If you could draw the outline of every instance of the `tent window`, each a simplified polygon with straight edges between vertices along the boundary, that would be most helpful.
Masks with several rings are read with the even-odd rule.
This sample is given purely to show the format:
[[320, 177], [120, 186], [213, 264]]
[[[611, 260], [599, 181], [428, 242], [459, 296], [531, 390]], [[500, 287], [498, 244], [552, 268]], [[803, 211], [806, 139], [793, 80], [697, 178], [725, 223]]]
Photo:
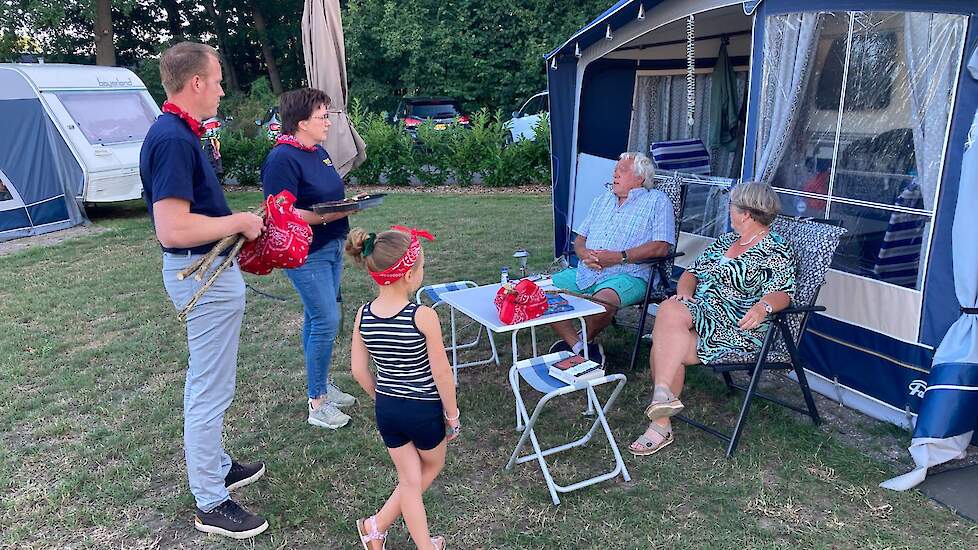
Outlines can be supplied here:
[[7, 188], [4, 181], [0, 179], [0, 202], [8, 201], [13, 200], [13, 196]]
[[948, 14], [875, 12], [839, 12], [831, 13], [801, 13], [767, 17], [755, 176], [774, 185], [781, 193], [785, 213], [841, 220], [848, 231], [833, 260], [834, 269], [914, 289], [921, 287], [953, 97], [968, 17]]
[[92, 145], [103, 145], [143, 140], [156, 117], [155, 111], [148, 102], [141, 91], [115, 91], [111, 92], [55, 92], [77, 126]]

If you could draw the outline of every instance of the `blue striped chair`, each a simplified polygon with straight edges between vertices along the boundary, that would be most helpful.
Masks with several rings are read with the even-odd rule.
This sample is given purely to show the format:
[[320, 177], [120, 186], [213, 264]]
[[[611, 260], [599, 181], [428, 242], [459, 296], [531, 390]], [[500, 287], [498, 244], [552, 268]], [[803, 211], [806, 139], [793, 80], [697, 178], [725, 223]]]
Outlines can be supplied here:
[[[890, 216], [873, 271], [881, 280], [902, 286], [914, 288], [917, 283], [921, 249], [926, 221], [921, 216], [894, 211]], [[911, 208], [923, 208], [923, 199], [919, 184], [913, 183], [902, 191], [895, 201], [895, 205]]]
[[711, 175], [710, 154], [701, 139], [687, 139], [657, 142], [650, 144], [650, 153], [658, 171], [679, 172], [700, 175]]

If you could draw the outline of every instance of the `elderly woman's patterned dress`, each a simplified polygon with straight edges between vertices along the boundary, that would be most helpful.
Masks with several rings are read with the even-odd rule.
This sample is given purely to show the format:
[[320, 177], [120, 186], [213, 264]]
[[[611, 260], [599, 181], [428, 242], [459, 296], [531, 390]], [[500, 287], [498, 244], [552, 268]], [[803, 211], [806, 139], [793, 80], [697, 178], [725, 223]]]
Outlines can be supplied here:
[[695, 303], [685, 302], [693, 320], [693, 327], [698, 335], [697, 355], [700, 360], [707, 363], [729, 351], [756, 352], [760, 347], [769, 322], [749, 331], [739, 329], [738, 322], [764, 295], [779, 291], [794, 295], [796, 264], [794, 253], [786, 240], [775, 232], [771, 232], [737, 258], [725, 258], [724, 254], [739, 237], [735, 232], [722, 235], [699, 256], [686, 270], [697, 277], [698, 281], [694, 294]]

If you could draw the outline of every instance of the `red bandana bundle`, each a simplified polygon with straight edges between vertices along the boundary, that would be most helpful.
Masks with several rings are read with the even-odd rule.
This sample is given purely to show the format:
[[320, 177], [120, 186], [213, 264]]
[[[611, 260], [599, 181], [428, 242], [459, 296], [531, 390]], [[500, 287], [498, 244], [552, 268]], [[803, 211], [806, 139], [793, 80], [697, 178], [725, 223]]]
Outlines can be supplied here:
[[288, 145], [307, 152], [313, 152], [316, 150], [316, 146], [307, 146], [302, 144], [295, 136], [287, 134], [280, 134], [276, 139], [276, 145]]
[[162, 111], [168, 113], [175, 115], [185, 122], [193, 133], [199, 138], [203, 136], [206, 130], [202, 123], [178, 106], [168, 101], [165, 101], [162, 106]]
[[505, 285], [498, 290], [494, 300], [501, 321], [506, 324], [520, 323], [543, 315], [548, 308], [547, 297], [540, 287], [531, 281], [524, 279], [513, 285]]
[[289, 269], [299, 267], [306, 262], [313, 237], [312, 229], [306, 221], [302, 219], [294, 207], [295, 197], [286, 189], [278, 194], [267, 198], [264, 221], [265, 230], [258, 238], [244, 244], [239, 255], [240, 270], [259, 275], [269, 274], [274, 268], [284, 268]]
[[389, 285], [400, 279], [414, 266], [417, 261], [421, 251], [421, 245], [418, 237], [420, 236], [432, 242], [436, 238], [430, 233], [426, 231], [402, 226], [392, 226], [391, 229], [404, 232], [410, 234], [411, 238], [410, 245], [404, 255], [388, 268], [379, 272], [369, 271], [370, 274], [377, 283], [384, 286]]

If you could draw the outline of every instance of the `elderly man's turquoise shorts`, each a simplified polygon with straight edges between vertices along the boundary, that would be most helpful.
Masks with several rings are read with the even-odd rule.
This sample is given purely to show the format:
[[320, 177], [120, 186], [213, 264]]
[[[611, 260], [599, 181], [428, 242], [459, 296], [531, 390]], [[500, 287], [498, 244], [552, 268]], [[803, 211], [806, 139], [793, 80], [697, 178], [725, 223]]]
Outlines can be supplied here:
[[552, 275], [554, 286], [580, 294], [593, 295], [603, 289], [610, 289], [616, 292], [620, 300], [622, 307], [640, 303], [644, 300], [647, 284], [645, 280], [626, 274], [618, 274], [593, 285], [585, 289], [581, 289], [576, 285], [577, 268], [569, 268]]

